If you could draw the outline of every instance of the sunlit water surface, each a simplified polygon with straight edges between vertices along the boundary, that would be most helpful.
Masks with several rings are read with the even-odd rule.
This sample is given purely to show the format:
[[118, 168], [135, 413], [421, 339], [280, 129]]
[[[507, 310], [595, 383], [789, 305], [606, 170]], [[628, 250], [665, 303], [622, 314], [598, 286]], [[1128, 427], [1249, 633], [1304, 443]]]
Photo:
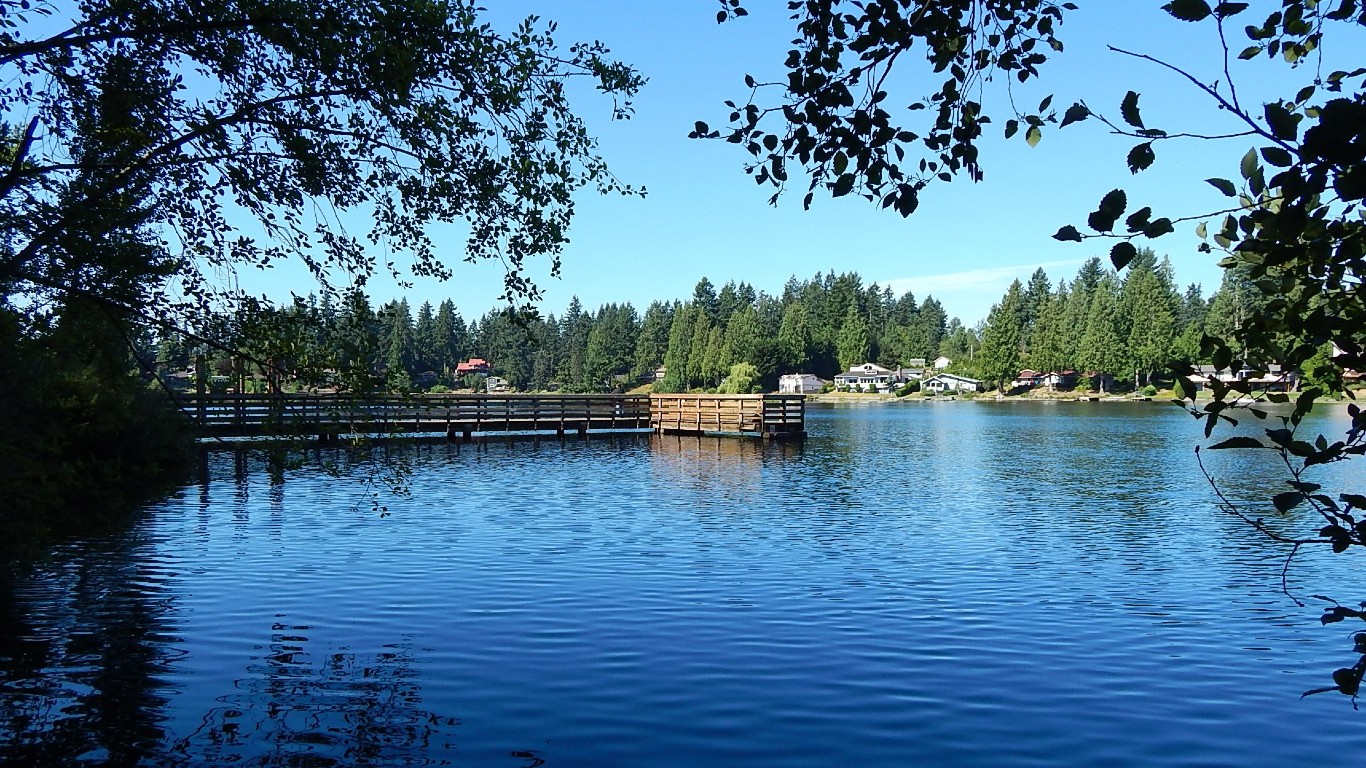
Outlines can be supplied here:
[[[1213, 494], [1193, 460], [1199, 425], [1176, 409], [1156, 405], [955, 403], [811, 410], [805, 445], [763, 444], [755, 440], [640, 436], [394, 448], [413, 467], [408, 498], [390, 496], [374, 466], [325, 450], [310, 458], [340, 462], [337, 474], [308, 463], [272, 473], [260, 454], [211, 453], [205, 479], [150, 510], [126, 534], [64, 546], [35, 570], [8, 576], [0, 616], [0, 762], [12, 764], [609, 766], [1076, 765], [1238, 766], [1357, 765], [1366, 743], [1366, 715], [1337, 693], [1298, 698], [1353, 658], [1348, 628], [1319, 626], [1317, 603], [1301, 609], [1280, 591], [1284, 553], [1213, 506]], [[1361, 597], [1352, 557], [1310, 553], [1290, 567], [1293, 594]], [[1226, 451], [1205, 458], [1231, 499], [1257, 499], [1282, 488], [1273, 463]], [[1361, 486], [1363, 467], [1337, 464], [1319, 475]]]

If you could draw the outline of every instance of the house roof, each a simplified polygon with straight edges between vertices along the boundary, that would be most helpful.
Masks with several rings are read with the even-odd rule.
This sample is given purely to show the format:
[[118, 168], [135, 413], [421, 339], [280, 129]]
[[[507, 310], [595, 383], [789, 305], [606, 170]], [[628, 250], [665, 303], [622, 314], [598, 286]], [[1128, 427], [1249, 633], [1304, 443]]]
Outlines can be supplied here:
[[925, 380], [925, 384], [938, 380], [955, 380], [961, 382], [980, 385], [984, 382], [972, 378], [951, 373], [939, 373]]
[[874, 363], [870, 362], [865, 363], [850, 368], [846, 373], [853, 374], [862, 374], [879, 373], [883, 374], [892, 372], [890, 370]]

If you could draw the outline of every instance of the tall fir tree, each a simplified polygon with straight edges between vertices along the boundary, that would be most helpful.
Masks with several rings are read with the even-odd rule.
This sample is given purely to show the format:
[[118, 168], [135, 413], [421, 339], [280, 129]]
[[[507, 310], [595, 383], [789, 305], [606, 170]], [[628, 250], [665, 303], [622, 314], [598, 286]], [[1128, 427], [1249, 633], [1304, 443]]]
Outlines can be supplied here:
[[1020, 370], [1026, 329], [1025, 291], [1019, 281], [1015, 280], [1011, 284], [1001, 302], [993, 306], [989, 314], [982, 334], [979, 370], [984, 379], [991, 385], [1003, 390]]

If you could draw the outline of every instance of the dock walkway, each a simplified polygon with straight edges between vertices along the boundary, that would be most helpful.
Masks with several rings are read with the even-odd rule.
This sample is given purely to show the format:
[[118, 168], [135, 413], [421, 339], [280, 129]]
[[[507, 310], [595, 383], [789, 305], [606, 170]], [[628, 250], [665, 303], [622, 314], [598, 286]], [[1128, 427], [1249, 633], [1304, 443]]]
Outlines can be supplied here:
[[218, 395], [184, 395], [177, 400], [180, 408], [206, 438], [260, 438], [314, 436], [325, 442], [347, 435], [445, 434], [451, 440], [470, 441], [474, 436], [498, 433], [575, 434], [653, 431], [672, 434], [718, 433], [767, 438], [804, 437], [804, 398], [800, 395], [699, 395], [455, 394], [363, 397], [324, 394]]

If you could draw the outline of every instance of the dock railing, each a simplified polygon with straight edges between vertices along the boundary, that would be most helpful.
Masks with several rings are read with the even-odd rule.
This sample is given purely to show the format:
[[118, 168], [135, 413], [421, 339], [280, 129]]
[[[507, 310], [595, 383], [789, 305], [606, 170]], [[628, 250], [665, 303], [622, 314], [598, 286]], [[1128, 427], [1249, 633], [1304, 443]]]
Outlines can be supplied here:
[[181, 411], [197, 425], [204, 437], [265, 437], [316, 436], [324, 439], [351, 434], [444, 433], [451, 438], [471, 439], [472, 435], [505, 432], [556, 433], [650, 431], [688, 434], [715, 433], [770, 437], [804, 436], [804, 397], [800, 395], [633, 395], [611, 394], [489, 394], [390, 395], [282, 394], [261, 395], [231, 394], [181, 395], [177, 400]]
[[805, 397], [801, 395], [651, 394], [651, 425], [657, 432], [692, 434], [708, 433], [741, 434], [772, 438], [804, 436]]
[[315, 394], [227, 395], [187, 395], [179, 398], [180, 409], [195, 422], [203, 434], [210, 437], [316, 435], [324, 437], [342, 434], [438, 433], [469, 438], [473, 433], [510, 432], [584, 433], [589, 430], [642, 430], [650, 428], [648, 396], [598, 395], [447, 394], [402, 396], [388, 395], [366, 396]]

